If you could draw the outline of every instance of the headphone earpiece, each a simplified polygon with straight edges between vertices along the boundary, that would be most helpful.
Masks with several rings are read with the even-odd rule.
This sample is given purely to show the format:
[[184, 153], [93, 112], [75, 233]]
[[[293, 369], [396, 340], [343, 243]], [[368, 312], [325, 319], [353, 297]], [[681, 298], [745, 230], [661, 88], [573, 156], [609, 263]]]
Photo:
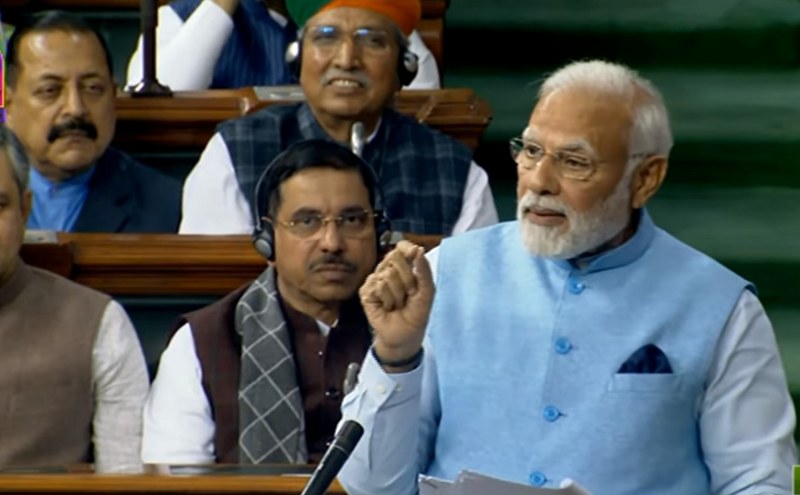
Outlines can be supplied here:
[[399, 58], [398, 76], [401, 86], [407, 86], [413, 81], [417, 74], [419, 69], [419, 61], [417, 55], [409, 50], [408, 48], [403, 48]]
[[254, 247], [258, 253], [262, 255], [267, 261], [274, 261], [274, 244], [273, 227], [271, 223], [262, 221], [255, 228], [252, 239]]
[[378, 251], [379, 254], [386, 252], [390, 244], [392, 235], [391, 226], [388, 218], [382, 210], [381, 210], [376, 218], [375, 227], [376, 236]]
[[301, 43], [298, 41], [292, 41], [287, 47], [285, 53], [285, 61], [289, 69], [291, 74], [295, 76], [299, 81], [301, 62]]

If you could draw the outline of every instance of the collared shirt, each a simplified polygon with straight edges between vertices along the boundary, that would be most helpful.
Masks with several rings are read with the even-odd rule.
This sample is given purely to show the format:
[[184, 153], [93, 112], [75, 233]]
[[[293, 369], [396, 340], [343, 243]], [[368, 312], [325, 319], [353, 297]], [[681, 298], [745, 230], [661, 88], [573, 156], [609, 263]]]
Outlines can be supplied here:
[[30, 167], [30, 189], [33, 194], [33, 207], [27, 223], [29, 229], [49, 230], [71, 232], [79, 216], [88, 195], [88, 184], [94, 174], [95, 167], [91, 167], [89, 170], [69, 179], [56, 183], [51, 181], [38, 172], [35, 168]]

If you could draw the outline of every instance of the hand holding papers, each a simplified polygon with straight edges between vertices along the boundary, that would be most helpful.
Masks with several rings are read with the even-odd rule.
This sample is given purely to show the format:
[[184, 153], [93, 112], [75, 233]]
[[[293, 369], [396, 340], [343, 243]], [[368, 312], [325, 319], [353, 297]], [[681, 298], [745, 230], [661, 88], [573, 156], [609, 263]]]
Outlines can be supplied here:
[[423, 475], [419, 475], [419, 495], [483, 495], [491, 493], [501, 493], [505, 495], [590, 495], [590, 493], [571, 480], [566, 479], [561, 483], [561, 487], [556, 489], [535, 487], [509, 482], [470, 471], [462, 471], [454, 482]]

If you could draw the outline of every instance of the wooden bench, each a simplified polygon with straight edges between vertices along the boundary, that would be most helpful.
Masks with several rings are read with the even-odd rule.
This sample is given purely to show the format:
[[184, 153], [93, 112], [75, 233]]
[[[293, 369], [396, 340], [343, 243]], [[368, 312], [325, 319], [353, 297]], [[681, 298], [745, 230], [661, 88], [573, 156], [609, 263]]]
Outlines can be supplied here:
[[[134, 97], [122, 92], [117, 99], [117, 123], [114, 144], [122, 149], [133, 152], [154, 151], [160, 152], [181, 151], [201, 151], [215, 131], [217, 124], [225, 120], [253, 112], [270, 105], [291, 103], [289, 99], [259, 99], [253, 87], [233, 90], [217, 90], [178, 92], [172, 97]], [[456, 138], [474, 150], [480, 142], [483, 134], [491, 119], [491, 111], [487, 102], [468, 88], [455, 88], [436, 90], [405, 90], [398, 93], [395, 102], [395, 108], [400, 112]]]
[[[58, 233], [56, 242], [27, 243], [22, 246], [20, 255], [27, 263], [58, 273], [79, 283], [114, 296], [175, 296], [202, 295], [221, 296], [256, 278], [268, 264], [255, 250], [248, 235], [213, 236], [166, 234], [112, 234]], [[411, 240], [429, 249], [439, 244], [440, 236], [405, 235]]]

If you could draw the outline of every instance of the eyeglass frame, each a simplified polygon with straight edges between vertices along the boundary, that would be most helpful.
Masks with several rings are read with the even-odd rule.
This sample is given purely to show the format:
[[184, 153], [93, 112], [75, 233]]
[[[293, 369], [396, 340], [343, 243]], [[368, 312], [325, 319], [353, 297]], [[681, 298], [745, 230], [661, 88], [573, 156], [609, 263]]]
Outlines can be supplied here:
[[[559, 151], [553, 152], [549, 151], [543, 146], [529, 140], [525, 140], [521, 135], [510, 139], [509, 143], [511, 155], [516, 164], [526, 170], [531, 170], [535, 167], [521, 164], [518, 158], [526, 148], [526, 145], [533, 145], [537, 147], [541, 150], [541, 156], [538, 158], [527, 157], [536, 165], [542, 162], [547, 156], [551, 156], [554, 161], [555, 168], [561, 177], [565, 179], [584, 181], [589, 180], [596, 171], [598, 164], [606, 162], [606, 160], [597, 160], [590, 157], [566, 151]], [[565, 159], [565, 155], [586, 160], [592, 168], [586, 175], [574, 176], [564, 175], [565, 168], [563, 164]], [[640, 152], [628, 156], [628, 161], [635, 159], [645, 158], [653, 155], [651, 153]]]
[[[285, 228], [292, 234], [301, 239], [313, 239], [322, 232], [332, 221], [336, 226], [337, 232], [347, 239], [361, 239], [368, 230], [367, 227], [370, 223], [368, 219], [372, 218], [373, 223], [381, 217], [384, 213], [373, 211], [367, 208], [337, 215], [325, 215], [321, 213], [309, 213], [308, 216], [314, 218], [320, 222], [319, 226], [312, 232], [303, 233], [295, 229], [301, 220], [291, 220], [285, 221], [264, 216], [262, 220], [273, 225], [279, 225]], [[346, 217], [352, 215], [363, 215], [364, 223], [362, 227], [363, 231], [349, 233], [342, 229]]]
[[[327, 50], [334, 51], [339, 49], [346, 38], [340, 34], [346, 31], [337, 26], [329, 24], [318, 24], [320, 25], [307, 26], [302, 29], [300, 39], [309, 43], [312, 48], [319, 50]], [[351, 39], [354, 41], [354, 45], [371, 53], [383, 53], [389, 51], [392, 45], [389, 41], [391, 37], [397, 39], [397, 35], [393, 36], [388, 29], [362, 26], [353, 30], [350, 34]], [[330, 39], [331, 42], [336, 41], [327, 45], [321, 45], [316, 39], [306, 37], [324, 28], [328, 28], [341, 35], [336, 40]], [[364, 42], [363, 36], [371, 33], [379, 33], [385, 36], [386, 45], [380, 46], [370, 46]]]

